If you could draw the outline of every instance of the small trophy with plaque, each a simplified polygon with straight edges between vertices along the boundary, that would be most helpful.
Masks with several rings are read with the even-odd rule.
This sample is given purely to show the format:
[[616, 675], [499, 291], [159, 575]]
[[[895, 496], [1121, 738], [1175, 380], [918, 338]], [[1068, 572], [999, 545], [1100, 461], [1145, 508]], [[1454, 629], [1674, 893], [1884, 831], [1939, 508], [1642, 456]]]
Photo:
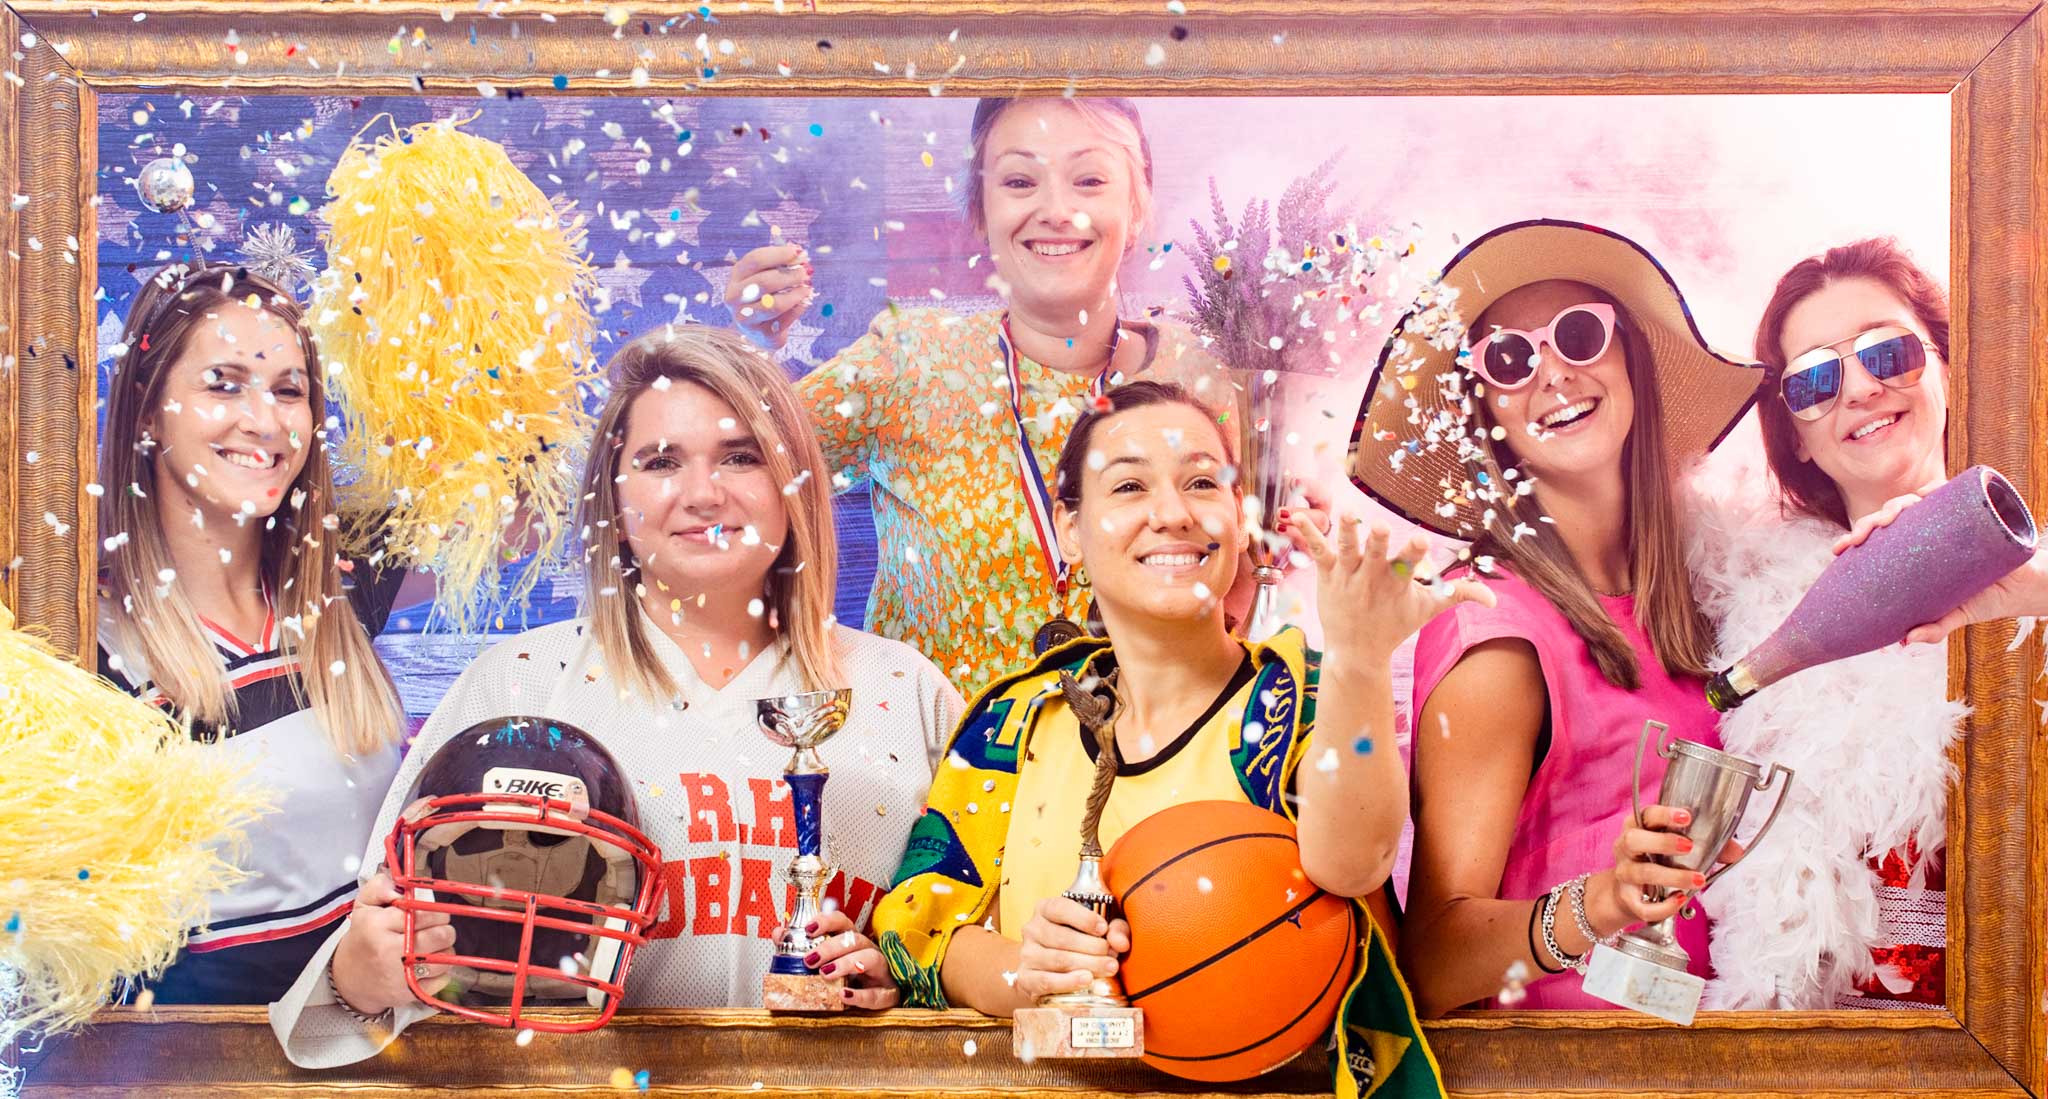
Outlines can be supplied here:
[[[1020, 1060], [1086, 1058], [1137, 1058], [1143, 1055], [1143, 1011], [1128, 1004], [1113, 979], [1097, 978], [1085, 989], [1043, 997], [1036, 1006], [1013, 1013], [1013, 1046]], [[1063, 895], [1110, 920], [1115, 901], [1101, 874], [1103, 851], [1099, 838], [1100, 819], [1115, 779], [1119, 757], [1113, 732], [1115, 703], [1081, 687], [1070, 674], [1060, 675], [1061, 692], [1079, 722], [1095, 736], [1097, 765], [1081, 826], [1081, 849], [1076, 877]]]

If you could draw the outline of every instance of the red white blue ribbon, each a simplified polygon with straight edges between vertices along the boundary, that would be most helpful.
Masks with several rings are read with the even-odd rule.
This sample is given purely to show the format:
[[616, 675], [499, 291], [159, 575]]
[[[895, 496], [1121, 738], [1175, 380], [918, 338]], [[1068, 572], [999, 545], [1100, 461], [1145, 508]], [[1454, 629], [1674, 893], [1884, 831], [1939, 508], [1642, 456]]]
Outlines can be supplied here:
[[[1009, 319], [1005, 313], [998, 337], [998, 345], [1006, 367], [1009, 386], [1009, 400], [1017, 435], [1017, 465], [1021, 489], [1048, 572], [1054, 579], [1056, 592], [1063, 596], [1069, 587], [1069, 566], [1058, 551], [1056, 531], [1052, 516], [1052, 498], [1027, 434], [1021, 403], [1022, 387], [1018, 356], [1010, 330]], [[1090, 397], [1099, 397], [1107, 390], [1120, 333], [1120, 327], [1112, 327], [1108, 361], [1090, 384]]]

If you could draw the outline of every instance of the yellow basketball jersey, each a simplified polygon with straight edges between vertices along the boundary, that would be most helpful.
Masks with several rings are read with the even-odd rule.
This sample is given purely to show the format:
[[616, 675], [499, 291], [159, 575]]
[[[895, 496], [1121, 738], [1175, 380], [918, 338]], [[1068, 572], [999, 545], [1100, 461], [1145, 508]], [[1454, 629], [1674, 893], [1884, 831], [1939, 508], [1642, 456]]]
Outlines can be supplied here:
[[[1057, 693], [1040, 707], [1019, 776], [1003, 858], [998, 905], [999, 930], [1017, 939], [1040, 900], [1063, 893], [1074, 879], [1080, 844], [1079, 828], [1096, 768], [1095, 745]], [[1248, 801], [1230, 757], [1242, 742], [1244, 716], [1256, 676], [1249, 657], [1207, 711], [1177, 738], [1143, 761], [1122, 765], [1101, 819], [1099, 837], [1105, 852], [1132, 826], [1161, 809], [1185, 802], [1212, 800]]]

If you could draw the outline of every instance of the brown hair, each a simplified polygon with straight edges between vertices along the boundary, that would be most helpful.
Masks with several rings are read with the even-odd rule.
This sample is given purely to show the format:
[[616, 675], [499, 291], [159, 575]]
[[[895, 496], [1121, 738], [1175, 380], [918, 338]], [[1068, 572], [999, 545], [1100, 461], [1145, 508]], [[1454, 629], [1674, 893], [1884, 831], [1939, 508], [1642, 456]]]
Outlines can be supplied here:
[[1944, 364], [1949, 358], [1950, 312], [1946, 292], [1891, 238], [1868, 238], [1840, 246], [1798, 262], [1781, 277], [1758, 323], [1754, 351], [1766, 368], [1765, 396], [1757, 404], [1768, 464], [1779, 487], [1783, 508], [1789, 514], [1803, 514], [1846, 528], [1850, 525], [1845, 502], [1838, 486], [1814, 462], [1799, 459], [1796, 422], [1779, 393], [1787, 358], [1781, 342], [1789, 312], [1808, 296], [1841, 279], [1864, 278], [1883, 284], [1907, 304], [1928, 334]]
[[[1598, 300], [1612, 304], [1633, 394], [1634, 418], [1622, 452], [1631, 588], [1635, 595], [1635, 619], [1643, 627], [1662, 666], [1671, 676], [1704, 676], [1713, 634], [1694, 602], [1673, 500], [1671, 464], [1665, 448], [1660, 398], [1650, 344], [1621, 302], [1595, 287], [1583, 287]], [[1504, 514], [1492, 511], [1484, 533], [1474, 542], [1473, 552], [1503, 559], [1563, 615], [1588, 648], [1604, 679], [1621, 689], [1636, 690], [1641, 686], [1641, 671], [1629, 642], [1605, 611], [1591, 585], [1550, 522], [1543, 521], [1533, 493], [1505, 495]], [[1489, 475], [1499, 479], [1514, 457], [1504, 443], [1489, 440], [1487, 445], [1496, 465]], [[1485, 401], [1474, 401], [1487, 428], [1494, 426]], [[1515, 539], [1511, 531], [1519, 521], [1530, 531]], [[1471, 330], [1486, 331], [1483, 313]]]
[[[1142, 380], [1117, 385], [1103, 395], [1101, 408], [1089, 410], [1078, 417], [1061, 451], [1055, 467], [1054, 499], [1072, 509], [1079, 508], [1085, 466], [1095, 432], [1102, 422], [1117, 414], [1138, 408], [1173, 403], [1183, 404], [1195, 410], [1211, 423], [1216, 424], [1216, 413], [1178, 383]], [[1222, 442], [1224, 459], [1234, 464], [1236, 460], [1232, 438], [1217, 424], [1217, 433]]]
[[[307, 399], [315, 417], [325, 416], [322, 360], [296, 300], [272, 283], [238, 266], [167, 267], [145, 283], [132, 303], [109, 389], [100, 473], [102, 531], [127, 535], [127, 543], [103, 562], [108, 596], [121, 608], [109, 649], [146, 665], [147, 678], [183, 713], [210, 724], [223, 724], [235, 715], [234, 696], [216, 649], [202, 630], [198, 611], [176, 584], [160, 584], [157, 578], [174, 564], [159, 501], [155, 500], [157, 448], [147, 432], [162, 404], [164, 384], [201, 321], [228, 308], [260, 308], [292, 327], [306, 364]], [[398, 741], [404, 717], [395, 687], [362, 625], [346, 604], [338, 566], [339, 538], [325, 428], [315, 428], [302, 469], [283, 495], [288, 502], [264, 529], [259, 569], [266, 592], [277, 604], [279, 648], [302, 668], [288, 680], [295, 695], [307, 702], [338, 751], [360, 755]], [[339, 661], [349, 674], [329, 676], [325, 670]]]
[[[1132, 221], [1130, 238], [1133, 248], [1153, 215], [1153, 164], [1150, 148], [1135, 101], [1118, 97], [1092, 97], [1057, 100], [1079, 112], [1120, 148], [1132, 168]], [[982, 193], [989, 135], [1004, 110], [1027, 99], [996, 97], [979, 99], [970, 127], [971, 150], [966, 187], [967, 220], [976, 233], [987, 234], [986, 211]]]
[[763, 600], [777, 632], [789, 647], [810, 690], [843, 687], [829, 628], [837, 580], [836, 545], [825, 460], [804, 406], [782, 370], [729, 330], [687, 324], [665, 326], [627, 343], [610, 360], [611, 388], [598, 422], [582, 480], [578, 517], [586, 558], [585, 611], [607, 665], [633, 690], [660, 704], [676, 698], [679, 688], [655, 654], [642, 623], [636, 582], [626, 580], [640, 568], [624, 535], [618, 484], [629, 413], [637, 398], [662, 382], [698, 384], [728, 404], [760, 445], [768, 471], [783, 488], [789, 533], [770, 570]]

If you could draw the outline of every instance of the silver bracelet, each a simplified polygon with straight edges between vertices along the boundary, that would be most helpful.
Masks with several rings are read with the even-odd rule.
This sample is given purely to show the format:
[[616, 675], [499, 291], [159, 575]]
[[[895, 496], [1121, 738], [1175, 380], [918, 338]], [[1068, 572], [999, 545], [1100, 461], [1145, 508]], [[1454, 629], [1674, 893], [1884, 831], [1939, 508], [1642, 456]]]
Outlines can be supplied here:
[[[1586, 912], [1586, 886], [1592, 874], [1584, 872], [1568, 884], [1568, 893], [1571, 913], [1579, 931], [1589, 944], [1610, 946], [1615, 936], [1600, 936], [1591, 924]], [[1589, 945], [1587, 953], [1581, 956], [1581, 962], [1573, 968], [1583, 976], [1588, 966], [1592, 949]]]
[[1568, 887], [1568, 883], [1560, 883], [1551, 889], [1545, 898], [1541, 911], [1540, 920], [1544, 947], [1559, 966], [1583, 974], [1586, 966], [1585, 956], [1568, 954], [1562, 950], [1555, 936], [1555, 920], [1557, 907], [1561, 897]]
[[364, 1025], [389, 1027], [389, 1020], [394, 1017], [394, 1008], [388, 1008], [375, 1016], [366, 1016], [355, 1009], [341, 994], [336, 983], [331, 959], [326, 971], [326, 980], [335, 1003], [351, 1018], [357, 1022]]

